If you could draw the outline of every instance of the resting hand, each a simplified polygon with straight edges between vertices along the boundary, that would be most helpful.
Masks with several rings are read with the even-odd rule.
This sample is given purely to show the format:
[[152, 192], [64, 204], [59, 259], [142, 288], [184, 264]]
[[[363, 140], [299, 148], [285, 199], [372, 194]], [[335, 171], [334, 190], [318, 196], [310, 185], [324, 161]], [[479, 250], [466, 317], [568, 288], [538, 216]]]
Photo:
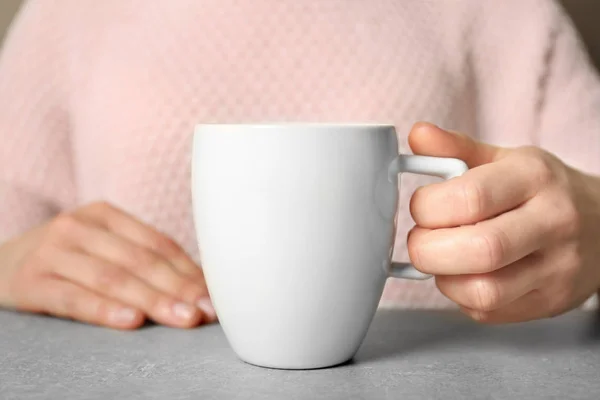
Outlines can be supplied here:
[[138, 328], [147, 317], [159, 323], [175, 327], [191, 327], [201, 323], [215, 321], [215, 315], [210, 302], [201, 270], [173, 241], [127, 214], [105, 203], [96, 203], [62, 215], [35, 229], [0, 246], [0, 305], [26, 311], [43, 313], [121, 329]]

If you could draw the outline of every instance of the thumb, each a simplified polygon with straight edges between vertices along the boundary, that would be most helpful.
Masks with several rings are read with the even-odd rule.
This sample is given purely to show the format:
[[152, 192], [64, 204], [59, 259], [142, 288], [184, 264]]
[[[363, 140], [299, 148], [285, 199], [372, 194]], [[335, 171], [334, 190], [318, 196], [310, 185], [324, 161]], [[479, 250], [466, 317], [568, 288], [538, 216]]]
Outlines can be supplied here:
[[414, 125], [408, 137], [408, 142], [414, 154], [430, 156], [459, 158], [467, 163], [468, 167], [472, 168], [495, 161], [502, 157], [505, 150], [501, 148], [476, 141], [468, 136], [458, 133], [444, 130], [432, 124], [421, 122]]

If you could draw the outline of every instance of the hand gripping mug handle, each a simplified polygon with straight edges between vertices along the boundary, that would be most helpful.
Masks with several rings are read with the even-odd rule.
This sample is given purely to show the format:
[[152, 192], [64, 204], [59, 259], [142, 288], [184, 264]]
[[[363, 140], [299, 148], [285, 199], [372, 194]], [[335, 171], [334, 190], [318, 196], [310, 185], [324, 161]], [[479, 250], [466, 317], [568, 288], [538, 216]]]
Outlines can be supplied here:
[[[398, 179], [398, 174], [406, 172], [440, 177], [447, 180], [464, 174], [468, 169], [466, 163], [460, 159], [412, 155], [405, 155], [401, 154], [392, 162], [389, 168], [389, 180]], [[423, 280], [431, 278], [431, 275], [420, 272], [411, 263], [391, 263], [391, 269], [390, 276], [398, 278], [417, 280]]]

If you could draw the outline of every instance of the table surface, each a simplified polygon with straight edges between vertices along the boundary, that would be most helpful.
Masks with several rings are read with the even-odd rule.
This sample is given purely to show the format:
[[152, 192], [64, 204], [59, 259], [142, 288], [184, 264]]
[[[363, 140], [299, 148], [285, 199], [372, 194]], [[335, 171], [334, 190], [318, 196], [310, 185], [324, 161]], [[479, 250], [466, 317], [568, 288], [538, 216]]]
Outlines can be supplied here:
[[576, 311], [554, 319], [515, 325], [487, 326], [477, 324], [455, 312], [379, 310], [354, 361], [343, 366], [311, 371], [290, 371], [266, 369], [249, 365], [236, 358], [218, 325], [182, 330], [152, 326], [129, 332], [111, 330], [53, 318], [0, 311], [0, 399], [189, 399], [455, 399], [600, 399], [600, 313]]

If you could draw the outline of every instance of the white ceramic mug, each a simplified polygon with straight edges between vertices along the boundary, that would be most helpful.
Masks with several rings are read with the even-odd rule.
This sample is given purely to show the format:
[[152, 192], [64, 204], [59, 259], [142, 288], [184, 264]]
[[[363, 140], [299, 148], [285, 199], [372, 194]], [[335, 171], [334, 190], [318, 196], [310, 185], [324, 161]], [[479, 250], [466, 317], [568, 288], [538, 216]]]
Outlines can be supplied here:
[[192, 191], [194, 220], [202, 265], [210, 294], [223, 330], [231, 347], [240, 359], [258, 366], [289, 369], [306, 369], [333, 366], [350, 360], [361, 345], [377, 308], [386, 280], [390, 276], [411, 279], [429, 278], [408, 264], [391, 263], [391, 254], [395, 237], [398, 200], [398, 173], [407, 172], [450, 178], [463, 174], [467, 169], [465, 163], [457, 159], [399, 155], [395, 128], [390, 125], [277, 124], [265, 125], [215, 125], [197, 125], [194, 135], [192, 169]]

